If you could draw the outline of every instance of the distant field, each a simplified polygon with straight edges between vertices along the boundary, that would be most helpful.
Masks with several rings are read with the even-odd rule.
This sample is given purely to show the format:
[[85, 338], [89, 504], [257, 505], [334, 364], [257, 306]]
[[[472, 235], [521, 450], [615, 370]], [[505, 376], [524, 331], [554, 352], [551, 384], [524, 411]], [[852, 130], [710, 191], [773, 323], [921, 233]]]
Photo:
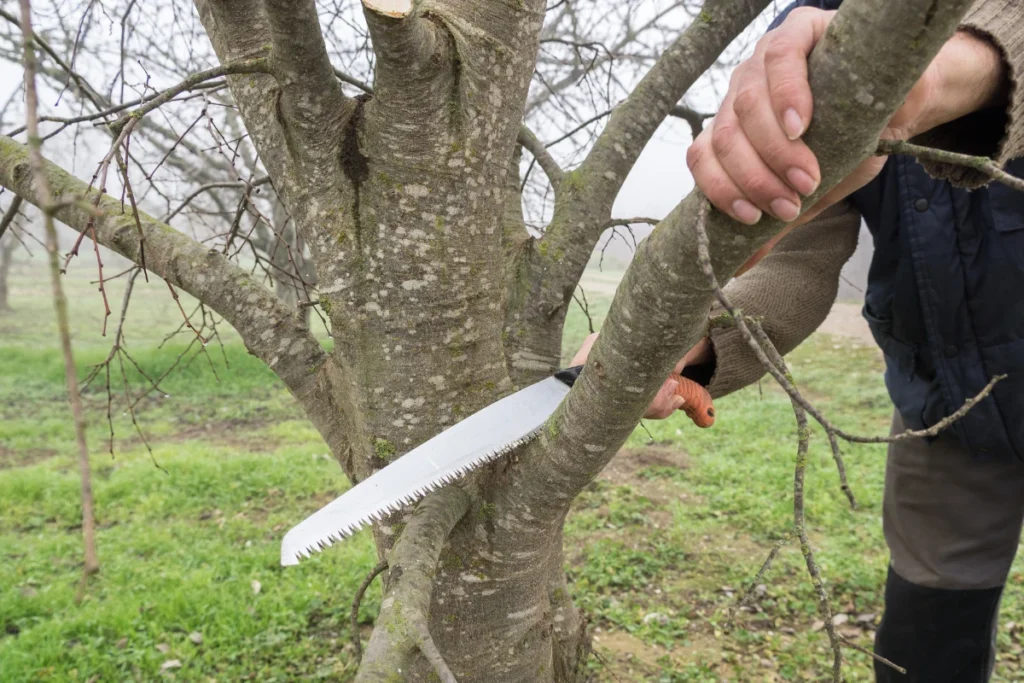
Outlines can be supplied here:
[[[246, 352], [232, 331], [221, 328], [224, 345], [189, 350], [184, 368], [137, 405], [138, 422], [153, 450], [151, 459], [122, 405], [114, 403], [115, 454], [108, 453], [107, 404], [100, 386], [87, 392], [102, 568], [80, 606], [73, 601], [81, 566], [77, 473], [47, 280], [24, 265], [13, 277], [14, 314], [0, 316], [0, 681], [349, 681], [353, 670], [348, 614], [352, 594], [376, 558], [367, 532], [285, 572], [277, 564], [282, 531], [345, 489], [348, 485], [320, 439], [273, 376]], [[566, 556], [574, 594], [595, 625], [594, 676], [600, 682], [825, 681], [830, 660], [800, 556], [794, 546], [786, 549], [733, 632], [724, 633], [726, 610], [791, 523], [794, 428], [787, 398], [768, 382], [719, 401], [716, 427], [699, 431], [678, 418], [645, 424], [601, 476], [576, 503], [566, 531]], [[846, 636], [868, 647], [879, 612], [886, 557], [879, 523], [884, 447], [847, 447], [847, 466], [861, 508], [852, 512], [842, 499], [824, 435], [814, 432], [807, 488], [809, 528]], [[790, 356], [797, 382], [839, 423], [852, 431], [885, 431], [890, 412], [877, 351], [863, 340], [817, 335]], [[164, 285], [140, 283], [127, 330], [129, 347], [146, 373], [161, 373], [188, 347], [185, 333], [156, 348], [181, 319]], [[100, 337], [101, 305], [86, 268], [74, 268], [68, 277], [80, 373], [106, 356], [110, 342]], [[1019, 680], [1022, 570], [1018, 562], [1004, 601], [999, 680]], [[584, 284], [597, 325], [607, 310], [617, 274], [588, 273]], [[565, 351], [570, 354], [588, 330], [585, 319], [574, 306], [565, 333]], [[846, 670], [849, 681], [872, 680], [866, 656], [852, 652]], [[377, 587], [368, 592], [361, 613], [365, 636], [380, 604]], [[118, 286], [110, 286], [111, 307], [120, 308]]]

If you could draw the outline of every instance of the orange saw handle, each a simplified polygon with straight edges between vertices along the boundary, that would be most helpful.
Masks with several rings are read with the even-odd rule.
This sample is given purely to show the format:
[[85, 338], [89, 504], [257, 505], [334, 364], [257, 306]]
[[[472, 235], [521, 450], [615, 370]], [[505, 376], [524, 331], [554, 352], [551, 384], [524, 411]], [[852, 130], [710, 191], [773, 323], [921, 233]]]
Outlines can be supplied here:
[[685, 402], [680, 409], [700, 428], [707, 428], [713, 426], [715, 419], [715, 411], [711, 396], [704, 386], [686, 377], [678, 376], [675, 394], [683, 398]]
[[[684, 404], [681, 409], [698, 427], [705, 428], [712, 426], [715, 420], [715, 413], [711, 396], [703, 386], [685, 377], [678, 375], [674, 377], [677, 381], [675, 393], [684, 399]], [[560, 370], [553, 377], [571, 387], [579, 377], [583, 369], [584, 365], [580, 365]]]

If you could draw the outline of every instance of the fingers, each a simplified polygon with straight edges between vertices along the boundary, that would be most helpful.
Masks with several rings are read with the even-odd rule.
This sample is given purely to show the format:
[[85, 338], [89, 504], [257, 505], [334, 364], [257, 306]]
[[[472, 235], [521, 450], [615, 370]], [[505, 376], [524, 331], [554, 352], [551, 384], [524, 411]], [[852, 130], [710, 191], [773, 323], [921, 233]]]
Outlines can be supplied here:
[[724, 169], [713, 148], [711, 140], [717, 122], [713, 122], [710, 126], [705, 126], [704, 130], [687, 150], [687, 163], [697, 185], [715, 207], [740, 222], [750, 225], [757, 223], [762, 217], [762, 210], [746, 198], [745, 193]]
[[811, 52], [824, 33], [835, 12], [804, 8], [798, 8], [792, 12], [782, 24], [768, 35], [764, 51], [764, 70], [772, 109], [781, 128], [789, 140], [796, 140], [804, 133], [811, 119], [813, 108], [813, 100], [808, 80], [807, 61]]
[[835, 13], [804, 8], [793, 11], [782, 25], [762, 38], [753, 56], [736, 69], [730, 82], [729, 91], [717, 116], [694, 141], [687, 153], [687, 162], [698, 186], [717, 208], [740, 222], [753, 225], [766, 213], [786, 222], [794, 221], [802, 210], [801, 197], [812, 194], [820, 184], [820, 169], [812, 152], [799, 138], [806, 129], [814, 109], [807, 77], [807, 58]]
[[[794, 145], [782, 136], [776, 124], [761, 137], [749, 138], [739, 117], [756, 117], [757, 102], [763, 103], [765, 99], [759, 92], [760, 88], [756, 86], [741, 92], [725, 105], [725, 110], [715, 120], [712, 130], [712, 148], [723, 170], [743, 194], [743, 198], [755, 205], [760, 209], [782, 220], [792, 221], [800, 214], [800, 196], [765, 161], [767, 149]], [[766, 111], [762, 103], [760, 111]]]
[[570, 366], [576, 366], [584, 364], [598, 336], [598, 333], [592, 333], [586, 337], [580, 348], [570, 362]]
[[[769, 100], [768, 85], [763, 79], [753, 83], [737, 95], [733, 104], [734, 113], [744, 137], [749, 141], [752, 151], [771, 171], [786, 189], [804, 196], [812, 194], [818, 187], [821, 177], [817, 159], [804, 142], [790, 139], [781, 127], [773, 111], [764, 104]], [[791, 220], [774, 211], [772, 213], [785, 220]]]

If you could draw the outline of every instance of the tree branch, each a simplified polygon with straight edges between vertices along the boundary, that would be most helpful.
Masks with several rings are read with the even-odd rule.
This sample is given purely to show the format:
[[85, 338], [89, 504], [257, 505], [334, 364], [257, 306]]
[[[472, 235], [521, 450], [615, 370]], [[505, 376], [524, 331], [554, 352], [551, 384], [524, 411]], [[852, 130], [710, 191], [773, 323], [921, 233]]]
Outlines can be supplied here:
[[[577, 383], [552, 418], [538, 445], [526, 448], [515, 471], [516, 484], [508, 487], [507, 506], [528, 508], [540, 521], [561, 517], [574, 497], [595, 477], [623, 443], [678, 360], [705, 332], [714, 292], [700, 274], [694, 222], [705, 198], [696, 190], [677, 207], [642, 244], [617, 291], [600, 336]], [[898, 4], [879, 0], [844, 3], [809, 60], [809, 76], [816, 105], [813, 120], [804, 139], [821, 163], [823, 182], [817, 193], [807, 200], [808, 207], [875, 151], [881, 130], [940, 48], [953, 33], [970, 3], [966, 0], [907, 0]], [[714, 271], [732, 273], [763, 244], [785, 226], [767, 217], [755, 226], [742, 226], [716, 210], [707, 217]], [[886, 34], [887, 51], [881, 51], [869, 40], [854, 41], [848, 36], [873, 36]], [[874, 104], [869, 108], [862, 104], [869, 97]], [[862, 85], [850, 89], [851, 81]]]
[[364, 595], [366, 591], [375, 578], [388, 568], [388, 561], [382, 560], [371, 570], [361, 583], [354, 596], [350, 613], [350, 623], [352, 643], [354, 648], [356, 661], [361, 662], [363, 653], [359, 630], [359, 609]]
[[[82, 182], [48, 160], [44, 166], [45, 175], [59, 202], [55, 217], [75, 230], [82, 231], [88, 227], [97, 242], [138, 263], [143, 240], [145, 244], [147, 268], [174, 286], [181, 288], [219, 313], [238, 331], [249, 350], [266, 363], [282, 380], [303, 407], [336, 455], [342, 454], [346, 445], [345, 429], [338, 417], [341, 410], [334, 399], [332, 389], [341, 379], [334, 365], [295, 312], [241, 269], [215, 250], [209, 250], [185, 235], [141, 212], [138, 226], [130, 211], [126, 212], [119, 201], [108, 195], [99, 196]], [[0, 135], [0, 184], [37, 206], [44, 204], [30, 173], [26, 148], [10, 138]]]
[[407, 677], [417, 650], [422, 653], [443, 683], [455, 683], [455, 678], [434, 644], [427, 627], [427, 615], [433, 590], [433, 578], [442, 550], [451, 531], [469, 509], [470, 497], [459, 488], [454, 486], [441, 489], [425, 498], [409, 518], [402, 535], [391, 550], [388, 559], [388, 586], [375, 627], [356, 678], [356, 683], [381, 683]]
[[353, 105], [343, 93], [328, 56], [314, 0], [265, 0], [264, 5], [273, 49], [270, 58], [274, 73], [281, 86], [280, 110], [289, 129], [295, 131], [304, 143], [295, 147], [293, 151], [314, 152], [313, 157], [322, 160], [331, 154], [331, 161], [336, 160], [345, 119]]
[[532, 154], [547, 176], [556, 193], [564, 176], [564, 172], [548, 151], [544, 145], [526, 125], [520, 127], [517, 142]]
[[985, 174], [990, 178], [1020, 192], [1024, 192], [1024, 180], [1016, 177], [1006, 172], [993, 160], [987, 157], [975, 156], [927, 147], [896, 140], [881, 140], [878, 144], [877, 155], [905, 155], [912, 156], [920, 160], [955, 164], [977, 170]]
[[110, 127], [118, 134], [132, 119], [139, 119], [155, 109], [165, 104], [178, 95], [182, 93], [193, 89], [200, 84], [211, 79], [233, 74], [262, 73], [269, 73], [268, 59], [260, 57], [221, 65], [192, 74], [174, 86], [168, 88], [111, 124]]
[[[586, 194], [589, 201], [598, 201], [602, 213], [610, 213], [611, 207], [629, 172], [657, 129], [693, 84], [714, 62], [731, 41], [761, 13], [771, 0], [707, 0], [697, 18], [648, 72], [625, 101], [615, 109], [608, 123], [577, 172], [587, 187]], [[596, 233], [598, 226], [592, 225], [591, 230]]]
[[362, 0], [363, 8], [376, 58], [374, 87], [383, 102], [378, 101], [375, 105], [383, 104], [387, 109], [387, 119], [418, 117], [422, 118], [426, 111], [434, 118], [448, 97], [455, 96], [451, 89], [455, 76], [451, 68], [454, 51], [453, 39], [441, 22], [429, 20], [419, 15], [410, 0]]
[[417, 15], [411, 0], [362, 0], [363, 9], [373, 44], [374, 51], [378, 58], [378, 75], [390, 74], [394, 69], [405, 69], [423, 64], [435, 53], [438, 47], [438, 37], [435, 24]]

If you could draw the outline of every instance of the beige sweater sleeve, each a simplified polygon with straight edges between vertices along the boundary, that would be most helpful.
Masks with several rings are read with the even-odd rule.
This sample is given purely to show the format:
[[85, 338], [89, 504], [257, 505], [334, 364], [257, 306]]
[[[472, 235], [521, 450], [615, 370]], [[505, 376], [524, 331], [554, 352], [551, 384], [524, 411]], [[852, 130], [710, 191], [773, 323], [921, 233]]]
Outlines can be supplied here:
[[[763, 328], [782, 355], [787, 354], [817, 329], [826, 317], [837, 296], [840, 271], [855, 250], [860, 228], [860, 214], [845, 200], [833, 206], [808, 223], [795, 229], [778, 243], [755, 267], [727, 284], [724, 289], [731, 302], [745, 314], [761, 318]], [[715, 355], [714, 370], [708, 388], [713, 397], [719, 397], [754, 383], [766, 373], [735, 327], [713, 326], [710, 335]], [[719, 316], [723, 311], [717, 306], [711, 310], [710, 319]]]
[[[917, 144], [957, 152], [994, 158], [1001, 165], [1012, 159], [1024, 156], [1024, 84], [1020, 83], [1024, 75], [1024, 3], [1020, 0], [976, 0], [963, 21], [960, 29], [974, 33], [988, 40], [1001, 51], [1007, 70], [1010, 90], [1007, 105], [1002, 109], [983, 110], [943, 125], [916, 137], [911, 141]], [[980, 171], [946, 163], [924, 162], [924, 166], [933, 177], [948, 180], [958, 186], [975, 189], [989, 183], [989, 178]]]

